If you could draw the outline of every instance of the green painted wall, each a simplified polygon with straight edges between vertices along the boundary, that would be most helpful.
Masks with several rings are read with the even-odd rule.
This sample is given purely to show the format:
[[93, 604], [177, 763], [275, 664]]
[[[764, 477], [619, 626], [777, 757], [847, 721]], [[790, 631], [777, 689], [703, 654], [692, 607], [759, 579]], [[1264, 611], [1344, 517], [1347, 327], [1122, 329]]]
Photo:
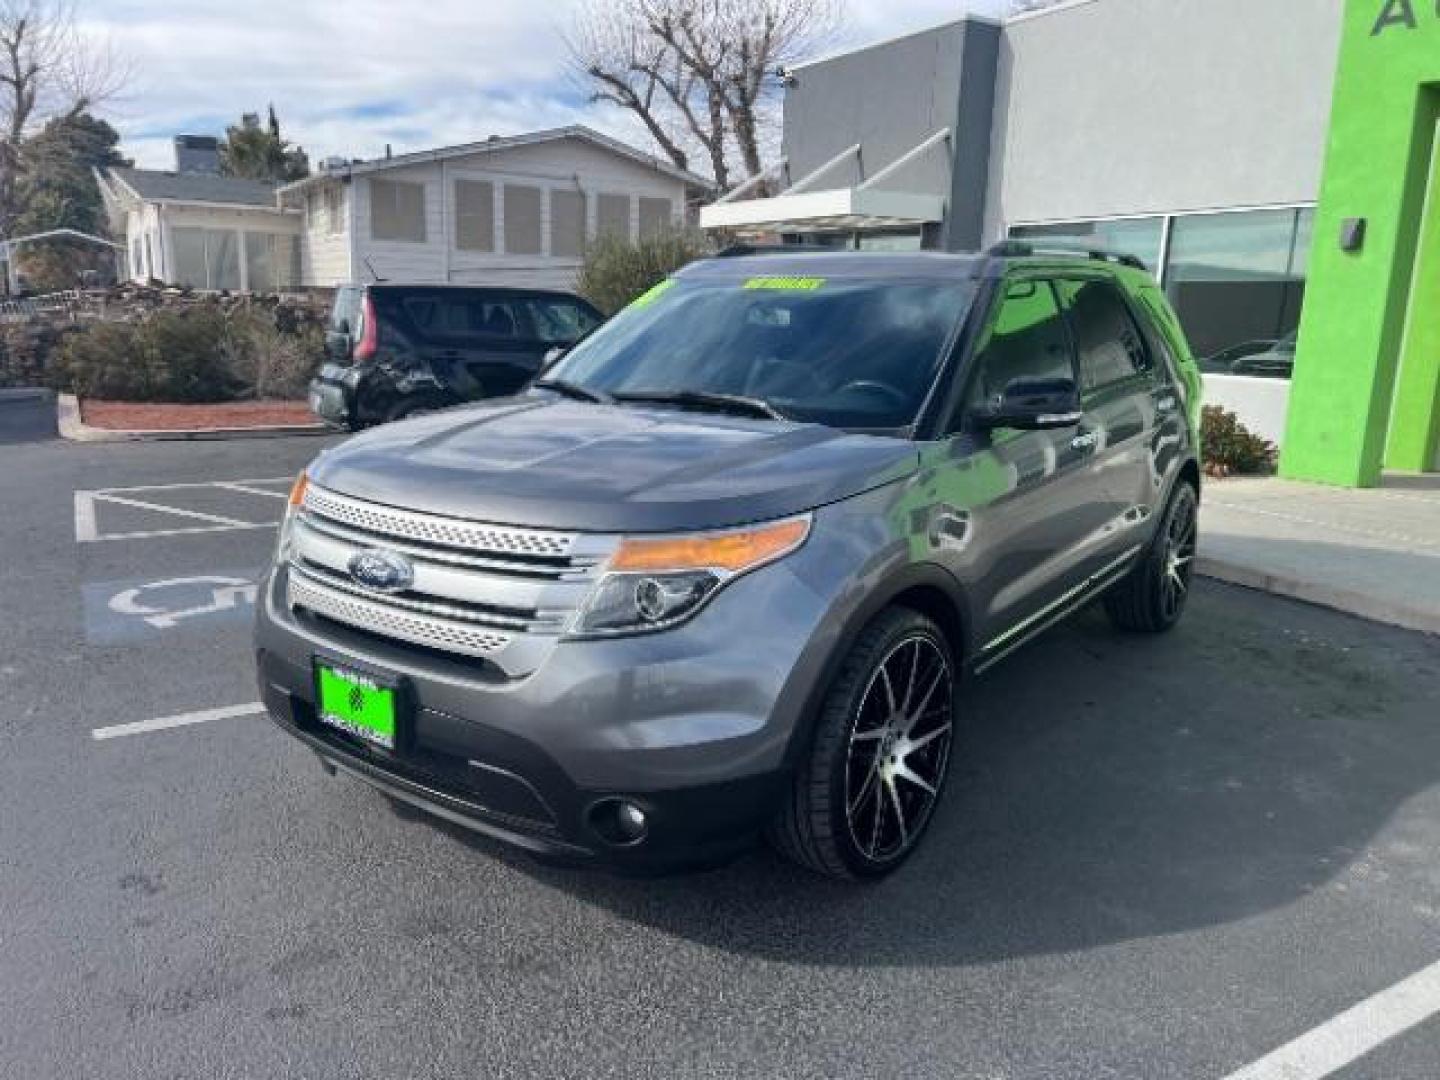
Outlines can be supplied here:
[[[1437, 387], [1440, 382], [1440, 307], [1432, 303], [1440, 294], [1439, 209], [1424, 219], [1440, 105], [1440, 0], [1347, 0], [1331, 127], [1281, 469], [1286, 476], [1349, 486], [1377, 484], [1389, 445], [1391, 467], [1428, 469], [1435, 454]], [[1367, 219], [1366, 244], [1357, 254], [1340, 250], [1341, 223], [1350, 218]], [[1427, 235], [1418, 280], [1416, 270], [1422, 231]], [[1398, 382], [1401, 393], [1392, 430], [1391, 411]], [[1408, 353], [1401, 375], [1401, 347]]]

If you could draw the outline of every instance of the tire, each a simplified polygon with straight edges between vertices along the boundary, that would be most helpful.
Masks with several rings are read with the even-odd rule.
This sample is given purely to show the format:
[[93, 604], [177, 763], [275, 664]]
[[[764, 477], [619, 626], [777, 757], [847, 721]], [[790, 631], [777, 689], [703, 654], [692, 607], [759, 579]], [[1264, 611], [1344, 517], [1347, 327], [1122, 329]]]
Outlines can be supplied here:
[[1183, 614], [1189, 596], [1196, 546], [1198, 495], [1190, 481], [1181, 481], [1177, 486], [1148, 550], [1130, 574], [1107, 593], [1104, 599], [1105, 611], [1118, 629], [1130, 632], [1158, 634], [1174, 629]]
[[817, 873], [845, 880], [879, 879], [899, 868], [918, 847], [943, 793], [953, 735], [955, 664], [947, 639], [934, 622], [909, 608], [888, 607], [862, 631], [825, 694], [810, 750], [797, 770], [791, 789], [769, 831], [770, 842], [786, 857]]

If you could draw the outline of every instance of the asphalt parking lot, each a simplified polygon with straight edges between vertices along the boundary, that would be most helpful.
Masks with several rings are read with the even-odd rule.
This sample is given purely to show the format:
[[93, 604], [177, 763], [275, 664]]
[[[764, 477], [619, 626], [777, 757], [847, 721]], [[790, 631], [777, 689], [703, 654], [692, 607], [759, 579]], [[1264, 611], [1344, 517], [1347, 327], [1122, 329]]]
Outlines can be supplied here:
[[[269, 556], [288, 478], [326, 443], [321, 438], [80, 446], [58, 442], [29, 406], [0, 407], [0, 698], [0, 1075], [22, 1077], [725, 1077], [1201, 1078], [1429, 1078], [1440, 1074], [1440, 1020], [1423, 1020], [1338, 1071], [1264, 1071], [1266, 1055], [1316, 1028], [1353, 1038], [1339, 1015], [1440, 961], [1440, 642], [1225, 586], [1201, 583], [1182, 629], [1162, 641], [1119, 638], [1094, 614], [1060, 628], [968, 689], [954, 782], [928, 843], [903, 872], [875, 888], [833, 886], [759, 852], [705, 875], [641, 881], [542, 867], [457, 831], [398, 814], [357, 782], [325, 778], [311, 756], [256, 714], [248, 635], [249, 586]], [[1365, 1020], [1383, 1027], [1413, 995]]]

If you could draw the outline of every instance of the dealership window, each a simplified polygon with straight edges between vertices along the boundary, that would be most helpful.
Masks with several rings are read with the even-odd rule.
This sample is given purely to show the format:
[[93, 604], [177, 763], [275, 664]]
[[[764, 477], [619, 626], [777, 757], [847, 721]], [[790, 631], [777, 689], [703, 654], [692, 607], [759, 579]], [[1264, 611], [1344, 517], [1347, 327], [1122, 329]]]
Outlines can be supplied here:
[[369, 182], [371, 205], [371, 228], [373, 240], [382, 240], [421, 243], [426, 242], [425, 207], [425, 190], [423, 184], [371, 178]]
[[488, 181], [461, 179], [456, 181], [454, 189], [456, 212], [456, 246], [459, 250], [483, 252], [494, 252], [495, 243], [494, 185]]
[[1018, 226], [1011, 229], [1011, 238], [1038, 241], [1057, 248], [1083, 250], [1094, 248], [1138, 257], [1149, 270], [1156, 271], [1162, 256], [1165, 218], [1151, 217], [1093, 221], [1084, 221]]
[[615, 195], [601, 194], [597, 200], [597, 234], [601, 236], [613, 236], [628, 241], [631, 237], [631, 201], [629, 195]]
[[1309, 208], [1181, 216], [1174, 219], [1164, 283], [1197, 358], [1205, 372], [1288, 378], [1293, 368], [1296, 338], [1303, 301], [1314, 213]]
[[565, 190], [552, 190], [550, 194], [551, 208], [550, 218], [551, 236], [551, 254], [556, 257], [573, 258], [582, 256], [586, 241], [586, 198], [584, 192]]
[[542, 193], [539, 187], [506, 183], [504, 187], [503, 210], [505, 251], [510, 254], [537, 255], [542, 254]]
[[1292, 372], [1314, 222], [1313, 208], [1289, 208], [1277, 210], [1231, 211], [1188, 215], [1011, 227], [1011, 237], [1084, 250], [1087, 246], [1139, 256], [1163, 283], [1203, 371], [1212, 373], [1288, 378]]
[[668, 199], [661, 198], [639, 197], [638, 202], [639, 234], [642, 239], [660, 234], [668, 230], [672, 223], [672, 202]]

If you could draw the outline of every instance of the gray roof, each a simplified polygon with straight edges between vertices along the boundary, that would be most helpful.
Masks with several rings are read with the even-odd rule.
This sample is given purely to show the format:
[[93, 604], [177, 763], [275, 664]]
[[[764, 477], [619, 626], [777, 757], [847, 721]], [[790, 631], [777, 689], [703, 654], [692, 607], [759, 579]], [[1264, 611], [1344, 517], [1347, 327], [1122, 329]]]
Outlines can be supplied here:
[[276, 205], [275, 186], [266, 182], [202, 174], [181, 173], [124, 168], [111, 169], [115, 177], [143, 200], [190, 202], [272, 207]]

